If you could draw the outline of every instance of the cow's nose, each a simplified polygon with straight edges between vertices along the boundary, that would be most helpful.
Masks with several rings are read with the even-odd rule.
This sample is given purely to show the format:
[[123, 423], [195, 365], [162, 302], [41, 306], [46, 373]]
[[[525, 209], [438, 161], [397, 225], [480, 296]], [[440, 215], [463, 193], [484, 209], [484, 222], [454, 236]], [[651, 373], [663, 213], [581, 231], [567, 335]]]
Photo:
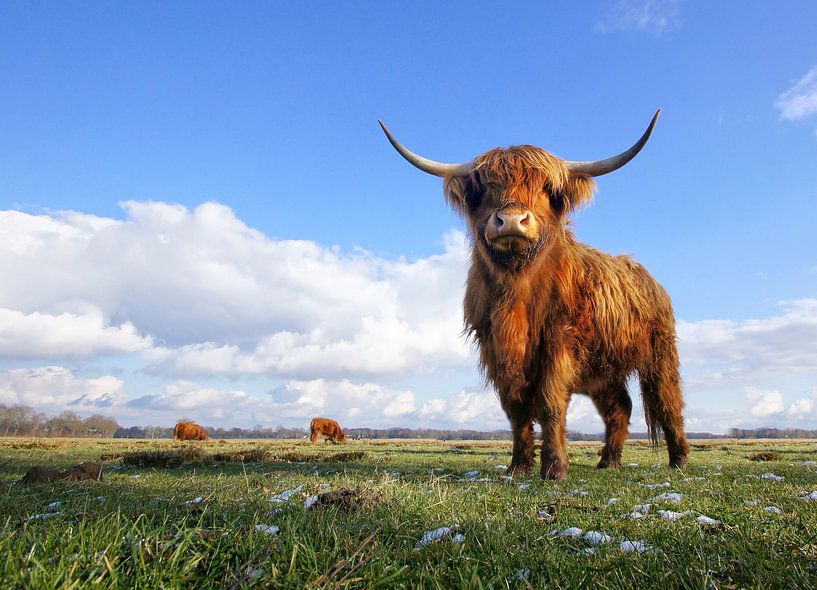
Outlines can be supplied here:
[[530, 225], [531, 215], [529, 211], [515, 212], [504, 211], [495, 213], [496, 227], [498, 235], [520, 235], [525, 236]]

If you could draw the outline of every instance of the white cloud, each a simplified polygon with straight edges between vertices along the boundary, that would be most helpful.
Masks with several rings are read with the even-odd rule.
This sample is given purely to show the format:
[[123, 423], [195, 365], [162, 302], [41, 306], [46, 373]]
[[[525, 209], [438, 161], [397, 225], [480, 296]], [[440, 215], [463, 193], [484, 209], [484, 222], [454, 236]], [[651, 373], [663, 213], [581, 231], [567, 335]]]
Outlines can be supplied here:
[[817, 114], [817, 65], [811, 69], [799, 80], [787, 90], [778, 96], [775, 105], [780, 110], [780, 118], [784, 120], [799, 120]]
[[780, 391], [769, 391], [753, 388], [747, 388], [746, 393], [747, 399], [755, 402], [750, 409], [750, 413], [754, 416], [760, 418], [764, 418], [784, 412], [783, 397]]
[[92, 378], [83, 378], [75, 376], [71, 370], [56, 365], [36, 368], [24, 369], [14, 369], [0, 374], [0, 402], [9, 405], [20, 404], [27, 405], [51, 414], [56, 414], [65, 409], [93, 411], [102, 408], [111, 408], [122, 403], [124, 399], [124, 381], [109, 375]]
[[241, 222], [228, 207], [210, 201], [190, 210], [179, 205], [151, 202], [124, 202], [126, 220], [120, 221], [72, 212], [36, 216], [14, 211], [0, 212], [0, 276], [18, 278], [4, 284], [0, 299], [0, 358], [37, 358], [59, 360], [103, 353], [143, 351], [142, 358], [157, 363], [156, 369], [178, 376], [269, 374], [288, 377], [345, 376], [467, 365], [470, 351], [461, 337], [461, 303], [467, 256], [464, 234], [456, 231], [446, 236], [444, 253], [413, 261], [384, 259], [360, 250], [348, 253], [307, 241], [271, 239]]
[[617, 0], [610, 3], [602, 13], [595, 25], [596, 32], [607, 33], [618, 31], [633, 31], [649, 33], [658, 36], [664, 33], [678, 28], [681, 24], [679, 0]]
[[725, 384], [748, 384], [794, 374], [817, 374], [817, 299], [803, 299], [782, 302], [783, 313], [769, 318], [745, 320], [706, 320], [698, 322], [678, 321], [679, 348], [687, 386], [692, 391]]
[[48, 358], [67, 359], [88, 358], [96, 355], [135, 352], [149, 348], [152, 344], [151, 336], [141, 336], [131, 322], [125, 322], [118, 326], [110, 326], [99, 309], [91, 307], [81, 312], [52, 314], [36, 312], [27, 313], [0, 308], [0, 357], [17, 359], [34, 358]]

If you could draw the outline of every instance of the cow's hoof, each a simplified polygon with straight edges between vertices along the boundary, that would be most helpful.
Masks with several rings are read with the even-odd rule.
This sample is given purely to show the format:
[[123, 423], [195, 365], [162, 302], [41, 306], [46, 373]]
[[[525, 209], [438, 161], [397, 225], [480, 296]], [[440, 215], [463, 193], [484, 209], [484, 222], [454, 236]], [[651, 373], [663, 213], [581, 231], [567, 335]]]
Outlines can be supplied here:
[[563, 481], [567, 479], [567, 468], [562, 462], [555, 462], [548, 465], [543, 464], [540, 473], [542, 479], [547, 480]]
[[602, 458], [597, 465], [597, 468], [602, 469], [618, 469], [621, 464], [620, 459], [608, 459]]
[[522, 476], [529, 475], [534, 465], [525, 463], [514, 464], [512, 463], [506, 470], [506, 475], [513, 476]]

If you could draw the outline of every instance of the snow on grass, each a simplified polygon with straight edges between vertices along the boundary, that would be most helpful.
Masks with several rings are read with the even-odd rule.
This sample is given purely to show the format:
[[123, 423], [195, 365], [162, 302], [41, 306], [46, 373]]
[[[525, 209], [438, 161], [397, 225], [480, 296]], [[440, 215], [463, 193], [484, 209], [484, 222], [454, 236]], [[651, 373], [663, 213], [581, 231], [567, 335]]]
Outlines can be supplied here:
[[582, 537], [582, 539], [590, 544], [595, 545], [610, 543], [614, 540], [612, 536], [596, 531], [587, 531]]
[[809, 493], [810, 492], [802, 492], [800, 495], [801, 498], [805, 500], [812, 501], [817, 501], [817, 490], [816, 490]]
[[62, 501], [56, 501], [47, 505], [46, 508], [53, 511], [62, 506]]
[[54, 518], [60, 515], [60, 512], [53, 512], [51, 513], [45, 513], [32, 515], [28, 517], [27, 521], [40, 520], [45, 520], [49, 519]]
[[441, 527], [437, 529], [425, 532], [419, 541], [415, 545], [416, 548], [420, 548], [430, 543], [442, 540], [449, 540], [455, 543], [462, 543], [465, 539], [464, 535], [457, 533], [460, 527], [456, 524], [449, 527]]
[[279, 527], [274, 525], [256, 524], [255, 527], [255, 531], [263, 533], [268, 535], [273, 536], [277, 535], [280, 531]]
[[653, 548], [642, 541], [622, 540], [619, 547], [622, 552], [627, 552], [644, 553], [652, 550]]
[[720, 520], [713, 519], [704, 515], [700, 515], [695, 519], [698, 523], [710, 526], [717, 526], [722, 524]]
[[671, 487], [671, 485], [669, 481], [663, 481], [665, 482], [654, 484], [649, 484], [641, 483], [640, 485], [648, 489], [652, 489], [665, 488]]
[[184, 502], [185, 505], [194, 505], [202, 503], [204, 500], [204, 498], [200, 496], [193, 499]]
[[318, 496], [316, 495], [312, 495], [307, 498], [304, 503], [304, 508], [306, 509], [310, 509], [318, 500]]
[[300, 492], [304, 489], [305, 485], [303, 484], [296, 487], [282, 492], [270, 498], [269, 502], [276, 503], [280, 503], [288, 501], [291, 496]]
[[656, 501], [663, 500], [675, 503], [680, 503], [683, 497], [681, 493], [668, 492], [667, 493], [663, 493], [656, 496], [651, 500]]
[[574, 527], [570, 527], [561, 531], [555, 530], [550, 532], [550, 536], [556, 537], [560, 537], [577, 538], [581, 536], [583, 532], [582, 528]]
[[776, 506], [772, 505], [763, 508], [763, 510], [769, 513], [774, 514], [780, 514], [782, 513], [782, 509]]
[[688, 515], [690, 511], [678, 512], [667, 510], [658, 510], [657, 512], [660, 517], [667, 520], [674, 521], [678, 520], [684, 516]]
[[769, 480], [777, 482], [781, 482], [785, 480], [784, 476], [777, 475], [773, 473], [765, 473], [760, 476], [762, 480], [763, 479]]

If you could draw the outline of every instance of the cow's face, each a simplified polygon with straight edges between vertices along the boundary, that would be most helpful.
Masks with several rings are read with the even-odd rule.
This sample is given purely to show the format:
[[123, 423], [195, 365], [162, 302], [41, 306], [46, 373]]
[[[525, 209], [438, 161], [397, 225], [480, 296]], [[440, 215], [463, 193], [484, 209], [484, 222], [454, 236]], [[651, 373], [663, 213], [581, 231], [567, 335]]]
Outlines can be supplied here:
[[468, 176], [453, 177], [446, 180], [446, 194], [450, 204], [468, 220], [474, 246], [485, 259], [506, 270], [522, 270], [541, 253], [546, 251], [563, 232], [569, 211], [592, 197], [594, 182], [587, 177], [571, 175], [561, 161], [543, 150], [530, 146], [517, 146], [506, 149], [495, 149], [476, 159], [474, 172]]

